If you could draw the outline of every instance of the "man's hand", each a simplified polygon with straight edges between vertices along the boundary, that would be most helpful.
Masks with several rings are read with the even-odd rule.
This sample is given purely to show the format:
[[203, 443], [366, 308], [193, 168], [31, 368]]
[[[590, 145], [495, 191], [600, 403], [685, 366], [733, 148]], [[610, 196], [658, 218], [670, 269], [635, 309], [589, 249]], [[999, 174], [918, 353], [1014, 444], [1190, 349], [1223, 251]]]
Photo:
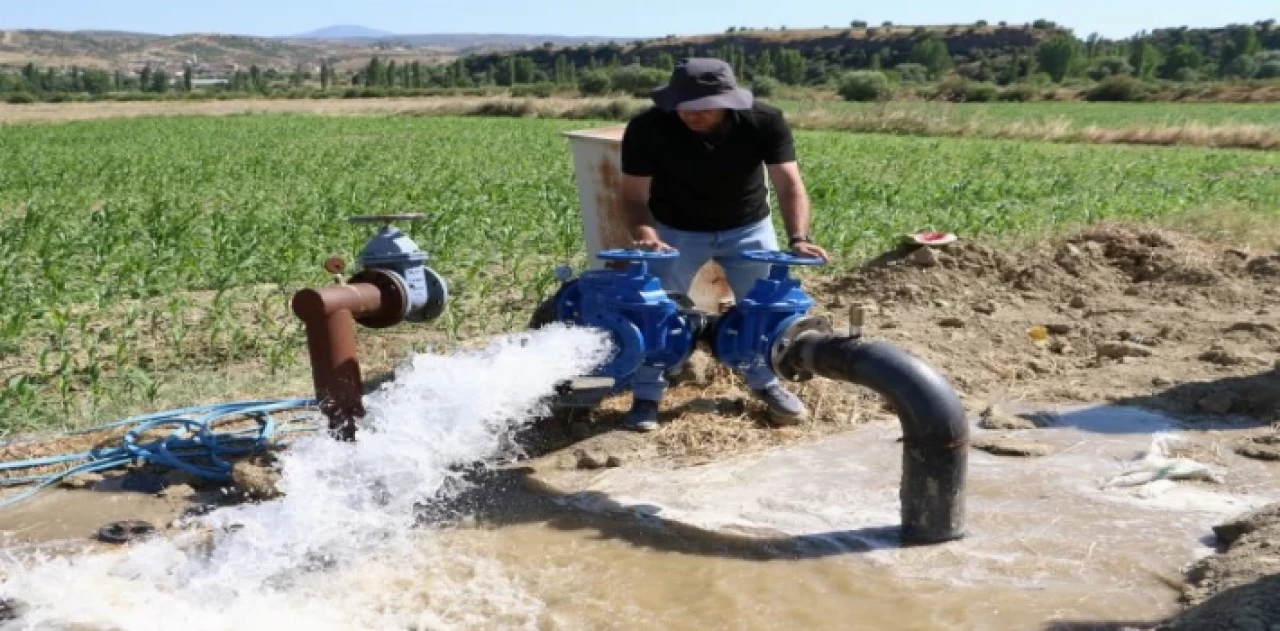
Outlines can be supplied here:
[[826, 263], [830, 263], [830, 258], [827, 252], [822, 248], [814, 243], [802, 241], [799, 241], [791, 246], [792, 252], [798, 255], [821, 258]]
[[633, 248], [652, 251], [668, 251], [675, 249], [662, 241], [656, 230], [649, 226], [642, 226], [637, 229], [633, 238]]

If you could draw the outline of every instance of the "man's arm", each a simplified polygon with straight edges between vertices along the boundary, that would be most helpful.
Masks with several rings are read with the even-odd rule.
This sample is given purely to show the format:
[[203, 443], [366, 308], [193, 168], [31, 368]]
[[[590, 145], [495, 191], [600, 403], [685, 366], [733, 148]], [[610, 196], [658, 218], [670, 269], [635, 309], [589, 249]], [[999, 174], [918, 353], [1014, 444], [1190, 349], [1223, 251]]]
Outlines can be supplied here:
[[[811, 210], [808, 195], [796, 161], [792, 161], [767, 165], [770, 180], [777, 193], [788, 237], [811, 237], [810, 232]], [[829, 256], [824, 249], [811, 242], [799, 241], [789, 247], [795, 252], [803, 255], [820, 257], [825, 261], [829, 260]]]
[[621, 143], [621, 195], [629, 231], [633, 240], [633, 247], [651, 250], [670, 250], [670, 246], [662, 242], [656, 230], [654, 219], [648, 205], [651, 182], [655, 169], [650, 130], [646, 129], [645, 118], [637, 117], [631, 120], [625, 128]]
[[648, 206], [648, 200], [651, 181], [652, 177], [623, 174], [621, 186], [622, 197], [629, 229], [633, 240], [633, 247], [651, 250], [668, 250], [672, 248], [663, 242], [656, 231], [654, 220]]
[[783, 114], [779, 112], [771, 124], [765, 127], [766, 133], [763, 148], [764, 160], [770, 180], [778, 196], [789, 241], [794, 237], [803, 237], [807, 240], [788, 243], [788, 248], [798, 254], [819, 257], [828, 262], [830, 257], [823, 249], [811, 241], [810, 227], [811, 211], [809, 198], [799, 170], [792, 131]]

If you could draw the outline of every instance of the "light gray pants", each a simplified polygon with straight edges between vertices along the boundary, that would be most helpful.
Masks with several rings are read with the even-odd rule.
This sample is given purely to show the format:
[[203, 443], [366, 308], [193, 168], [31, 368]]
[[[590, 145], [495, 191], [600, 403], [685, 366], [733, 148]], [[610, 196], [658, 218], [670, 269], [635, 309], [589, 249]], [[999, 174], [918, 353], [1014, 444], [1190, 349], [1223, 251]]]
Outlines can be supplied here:
[[[664, 290], [688, 295], [693, 279], [701, 267], [709, 260], [715, 259], [724, 270], [727, 281], [737, 301], [742, 301], [757, 280], [768, 276], [770, 264], [738, 258], [738, 253], [748, 250], [778, 250], [778, 242], [770, 219], [766, 218], [760, 222], [731, 230], [715, 232], [694, 232], [678, 230], [655, 221], [655, 227], [662, 241], [679, 251], [679, 258], [650, 262], [649, 270], [661, 280]], [[633, 378], [632, 389], [635, 398], [656, 401], [660, 401], [667, 385], [664, 376], [664, 369], [643, 365]], [[768, 365], [756, 365], [743, 372], [744, 379], [751, 389], [760, 389], [777, 381], [777, 377]]]

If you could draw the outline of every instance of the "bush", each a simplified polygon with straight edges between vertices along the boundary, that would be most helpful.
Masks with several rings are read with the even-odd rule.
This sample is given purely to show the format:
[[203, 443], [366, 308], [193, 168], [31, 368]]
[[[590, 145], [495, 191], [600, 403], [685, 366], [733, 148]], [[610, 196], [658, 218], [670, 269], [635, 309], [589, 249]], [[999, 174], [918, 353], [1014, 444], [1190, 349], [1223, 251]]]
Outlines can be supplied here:
[[994, 84], [986, 82], [978, 82], [967, 85], [965, 96], [965, 101], [970, 102], [991, 102], [997, 100], [998, 90]]
[[1280, 60], [1279, 60], [1265, 62], [1260, 66], [1255, 76], [1260, 79], [1271, 79], [1280, 78]]
[[608, 74], [600, 70], [595, 70], [585, 74], [579, 79], [578, 86], [580, 92], [585, 95], [602, 95], [607, 93], [611, 87], [611, 80]]
[[653, 89], [666, 83], [670, 74], [660, 69], [643, 67], [637, 64], [631, 64], [614, 70], [610, 76], [610, 82], [614, 89], [635, 94], [640, 93], [648, 93]]
[[1111, 76], [1125, 75], [1129, 75], [1133, 74], [1134, 70], [1127, 60], [1116, 57], [1110, 57], [1098, 61], [1090, 68], [1086, 71], [1086, 75], [1095, 81], [1102, 81]]
[[1121, 102], [1142, 100], [1145, 96], [1142, 84], [1131, 76], [1125, 75], [1117, 75], [1106, 78], [1096, 86], [1086, 92], [1084, 97], [1086, 101], [1095, 102]]
[[1040, 92], [1035, 88], [1024, 83], [1020, 83], [1011, 86], [999, 92], [997, 96], [998, 100], [1009, 102], [1027, 102], [1034, 101]]
[[872, 101], [886, 99], [890, 96], [890, 88], [888, 80], [883, 73], [875, 71], [855, 71], [843, 75], [839, 81], [837, 91], [842, 98], [848, 101]]
[[5, 101], [9, 104], [32, 104], [37, 102], [37, 98], [33, 94], [25, 92], [20, 92], [9, 95]]
[[894, 69], [898, 74], [902, 82], [907, 83], [926, 83], [929, 77], [928, 70], [924, 65], [915, 63], [903, 63], [896, 66]]
[[1224, 70], [1224, 75], [1234, 77], [1247, 79], [1259, 75], [1260, 65], [1255, 57], [1241, 55], [1228, 64]]
[[990, 102], [996, 100], [998, 91], [995, 85], [987, 82], [971, 82], [962, 78], [950, 78], [939, 83], [930, 98], [954, 102]]
[[549, 83], [540, 83], [536, 84], [530, 84], [513, 86], [510, 92], [512, 97], [524, 97], [549, 98], [554, 91], [554, 85]]
[[1196, 70], [1189, 67], [1184, 67], [1177, 70], [1174, 75], [1174, 80], [1180, 82], [1193, 82], [1199, 80], [1201, 74]]
[[779, 81], [771, 77], [765, 76], [754, 78], [751, 84], [751, 90], [755, 96], [768, 98], [774, 96], [781, 85]]

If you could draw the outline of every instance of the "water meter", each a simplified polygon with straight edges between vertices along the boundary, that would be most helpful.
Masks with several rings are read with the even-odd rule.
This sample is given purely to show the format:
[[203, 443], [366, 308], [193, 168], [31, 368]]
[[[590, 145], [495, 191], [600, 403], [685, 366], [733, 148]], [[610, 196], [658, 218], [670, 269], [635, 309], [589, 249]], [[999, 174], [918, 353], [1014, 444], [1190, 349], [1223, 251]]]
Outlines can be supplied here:
[[351, 279], [358, 282], [362, 276], [375, 283], [393, 283], [400, 294], [405, 296], [402, 319], [411, 322], [426, 322], [434, 320], [442, 314], [448, 300], [447, 284], [440, 275], [426, 265], [429, 256], [406, 234], [392, 225], [392, 221], [418, 221], [426, 218], [421, 214], [392, 214], [351, 217], [349, 221], [354, 224], [377, 223], [382, 225], [360, 253], [357, 262], [363, 270]]

